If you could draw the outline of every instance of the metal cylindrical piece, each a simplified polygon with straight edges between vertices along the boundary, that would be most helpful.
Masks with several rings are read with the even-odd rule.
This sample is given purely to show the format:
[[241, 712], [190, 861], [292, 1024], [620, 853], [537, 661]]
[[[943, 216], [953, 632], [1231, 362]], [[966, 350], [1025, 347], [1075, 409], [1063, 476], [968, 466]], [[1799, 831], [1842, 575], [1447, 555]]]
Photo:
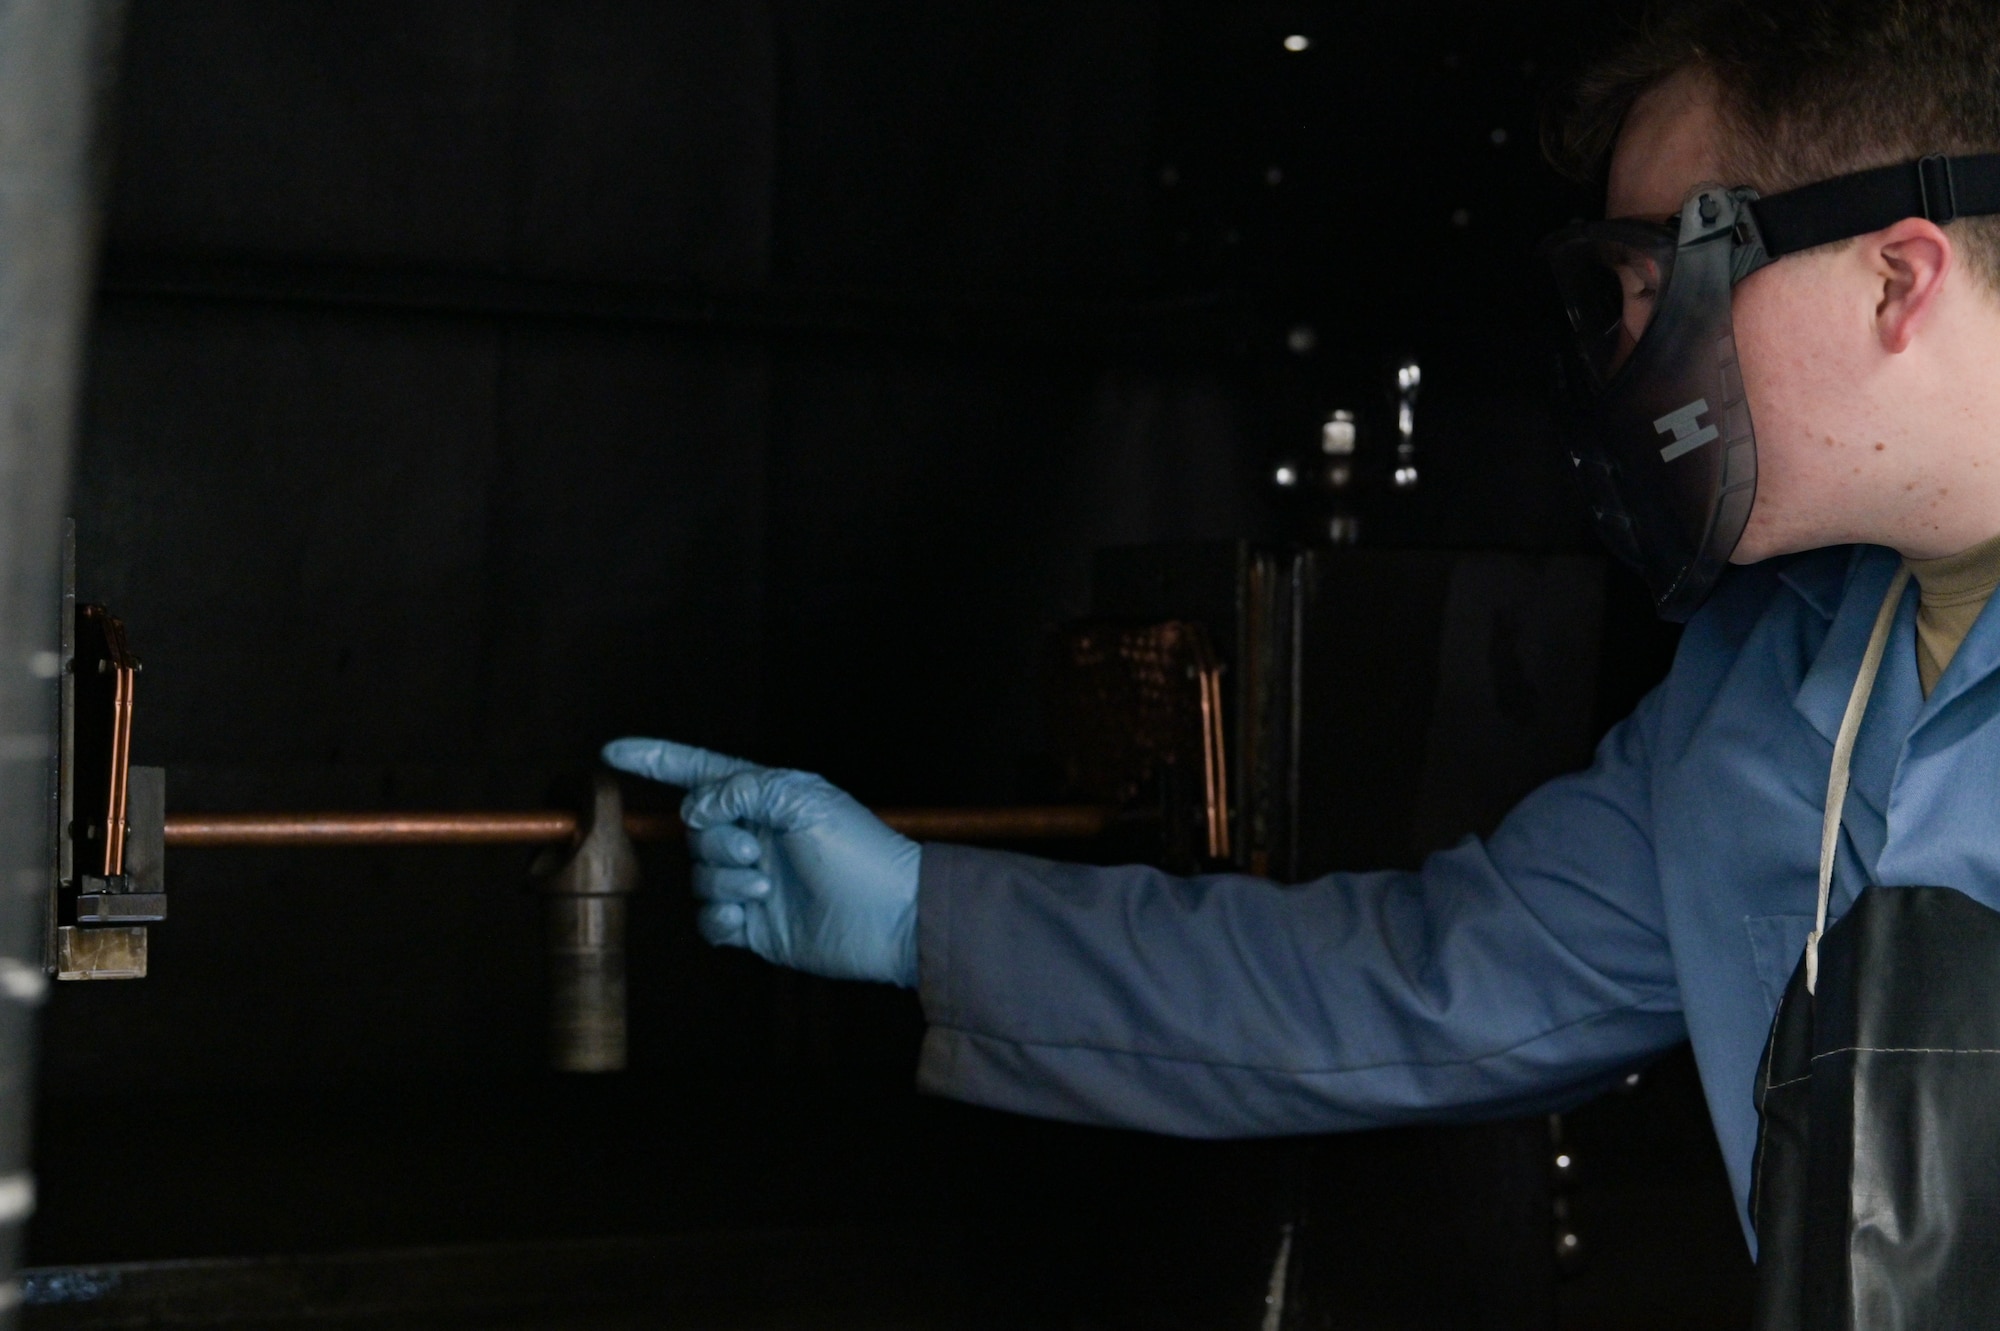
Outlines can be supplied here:
[[594, 779], [591, 805], [575, 847], [565, 855], [550, 854], [538, 868], [542, 878], [550, 991], [549, 1057], [558, 1071], [601, 1072], [622, 1070], [627, 1060], [625, 957], [626, 899], [638, 884], [637, 858], [626, 830], [619, 787], [611, 777], [601, 773]]
[[624, 1068], [627, 1058], [626, 978], [625, 969], [626, 901], [623, 896], [550, 894], [545, 901], [548, 956], [551, 983], [549, 1045], [551, 1066], [560, 1071], [585, 1072], [615, 1071]]

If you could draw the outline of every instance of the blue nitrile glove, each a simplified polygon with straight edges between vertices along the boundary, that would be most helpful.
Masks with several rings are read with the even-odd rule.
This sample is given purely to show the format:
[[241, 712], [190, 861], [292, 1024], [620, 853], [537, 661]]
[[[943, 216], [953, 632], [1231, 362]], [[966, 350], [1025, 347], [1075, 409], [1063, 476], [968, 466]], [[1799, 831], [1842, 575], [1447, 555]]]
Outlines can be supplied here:
[[686, 745], [657, 739], [629, 738], [606, 744], [602, 756], [609, 766], [689, 790], [681, 808], [693, 856], [699, 930], [710, 943], [748, 948], [768, 961], [831, 978], [876, 980], [912, 987], [918, 982], [916, 920], [920, 846], [887, 827], [853, 798], [815, 774], [763, 767]]

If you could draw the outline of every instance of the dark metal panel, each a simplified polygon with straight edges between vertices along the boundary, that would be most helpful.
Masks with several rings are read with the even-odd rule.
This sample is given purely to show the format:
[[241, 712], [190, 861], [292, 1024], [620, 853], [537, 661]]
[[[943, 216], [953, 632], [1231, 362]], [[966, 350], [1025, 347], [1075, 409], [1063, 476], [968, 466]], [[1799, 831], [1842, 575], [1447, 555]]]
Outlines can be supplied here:
[[[148, 668], [144, 719], [136, 739], [139, 761], [231, 765], [465, 761], [464, 742], [482, 718], [477, 680], [492, 469], [498, 340], [489, 328], [344, 314], [308, 320], [262, 310], [192, 311], [130, 305], [107, 315], [96, 329], [78, 499], [81, 580], [90, 598], [118, 607]], [[203, 791], [177, 786], [176, 795], [204, 807]]]
[[779, 277], [799, 283], [1079, 293], [1131, 291], [1147, 274], [1156, 6], [1134, 0], [1094, 0], [1025, 10], [1001, 0], [939, 5], [916, 0], [792, 0], [774, 5], [780, 39], [780, 136], [774, 267]]
[[736, 288], [768, 276], [775, 144], [775, 39], [764, 0], [728, 0], [697, 4], [633, 4], [620, 0], [565, 0], [523, 7], [519, 32], [519, 87], [514, 114], [519, 140], [516, 257], [521, 270], [631, 281], [675, 281]]
[[1024, 358], [979, 362], [916, 353], [890, 358], [855, 349], [785, 357], [776, 364], [773, 407], [764, 691], [774, 760], [824, 770], [870, 799], [909, 803], [1005, 801], [1016, 796], [1020, 759], [1031, 724], [1045, 594], [1069, 549], [1054, 503], [1084, 442], [1079, 421], [1090, 385], [1090, 370]]
[[29, 1170], [36, 1011], [43, 993], [44, 910], [53, 868], [49, 803], [56, 721], [53, 684], [59, 664], [61, 517], [66, 496], [79, 359], [94, 232], [90, 148], [97, 93], [107, 82], [117, 7], [66, 0], [12, 0], [0, 5], [0, 769], [0, 1326], [13, 1326], [20, 1293], [12, 1278], [22, 1225], [35, 1206], [35, 1181]]
[[765, 566], [767, 368], [760, 352], [692, 344], [668, 335], [553, 329], [510, 332], [500, 425], [501, 472], [493, 498], [490, 626], [480, 647], [490, 691], [486, 752], [505, 760], [565, 764], [588, 760], [598, 744], [621, 733], [666, 734], [743, 752], [758, 748], [759, 700], [751, 687], [764, 653], [760, 592]]
[[141, 0], [132, 7], [128, 65], [120, 95], [117, 182], [111, 200], [110, 239], [140, 247], [377, 257], [465, 264], [501, 262], [509, 244], [509, 81], [515, 58], [514, 4], [481, 0], [286, 0]]

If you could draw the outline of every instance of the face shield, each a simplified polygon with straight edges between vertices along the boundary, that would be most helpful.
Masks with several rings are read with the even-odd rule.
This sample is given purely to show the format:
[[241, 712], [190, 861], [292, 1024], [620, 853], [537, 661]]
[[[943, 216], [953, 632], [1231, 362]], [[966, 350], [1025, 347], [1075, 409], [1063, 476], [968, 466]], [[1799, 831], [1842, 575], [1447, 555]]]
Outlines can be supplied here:
[[1614, 553], [1644, 577], [1662, 617], [1684, 622], [1714, 588], [1747, 525], [1756, 491], [1756, 438], [1737, 360], [1731, 297], [1736, 284], [1781, 256], [1878, 230], [1913, 215], [1944, 224], [1955, 217], [2000, 213], [2000, 154], [1977, 157], [1934, 158], [1825, 181], [1764, 199], [1751, 189], [1702, 186], [1689, 195], [1677, 217], [1665, 223], [1619, 220], [1573, 224], [1545, 239], [1540, 252], [1553, 271], [1568, 323], [1568, 349], [1563, 361], [1559, 413], [1567, 450], [1589, 500], [1597, 527]]

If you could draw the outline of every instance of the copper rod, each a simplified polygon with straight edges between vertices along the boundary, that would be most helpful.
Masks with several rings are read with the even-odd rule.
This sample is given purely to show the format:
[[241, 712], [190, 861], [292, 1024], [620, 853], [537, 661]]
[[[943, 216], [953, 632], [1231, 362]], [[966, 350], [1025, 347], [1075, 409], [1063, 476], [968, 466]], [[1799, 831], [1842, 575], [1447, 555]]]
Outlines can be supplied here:
[[166, 847], [330, 846], [442, 844], [527, 844], [560, 842], [576, 837], [577, 815], [561, 810], [508, 813], [270, 813], [168, 814], [164, 822]]
[[877, 814], [896, 831], [919, 840], [986, 842], [996, 841], [1086, 840], [1102, 835], [1112, 824], [1115, 810], [1100, 806], [1044, 806], [1040, 807], [935, 808], [882, 809]]
[[[369, 812], [170, 814], [165, 819], [165, 845], [171, 848], [538, 844], [566, 841], [577, 836], [576, 816], [560, 809], [516, 812], [386, 813]], [[918, 839], [977, 841], [1087, 840], [1107, 830], [1113, 811], [1095, 806], [1028, 807], [886, 809], [877, 812], [892, 828]], [[671, 814], [627, 813], [626, 830], [637, 841], [678, 840], [683, 830], [679, 818]]]

